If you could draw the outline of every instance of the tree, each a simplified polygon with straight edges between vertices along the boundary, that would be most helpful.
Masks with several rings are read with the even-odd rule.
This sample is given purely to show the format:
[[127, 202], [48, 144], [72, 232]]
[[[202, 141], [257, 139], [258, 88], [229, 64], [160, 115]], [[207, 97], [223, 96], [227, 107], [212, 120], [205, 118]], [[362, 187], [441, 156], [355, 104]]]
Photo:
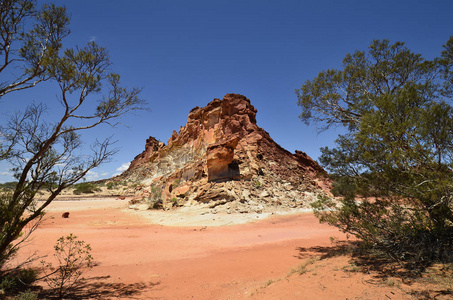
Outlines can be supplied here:
[[0, 28], [1, 32], [0, 47], [0, 54], [3, 58], [0, 63], [0, 73], [5, 74], [10, 72], [16, 75], [11, 77], [6, 82], [4, 77], [0, 85], [0, 98], [8, 93], [25, 89], [30, 88], [45, 80], [49, 79], [49, 75], [46, 71], [49, 63], [56, 59], [59, 51], [62, 46], [62, 39], [68, 35], [69, 31], [68, 27], [69, 21], [64, 8], [53, 5], [45, 5], [38, 11], [34, 0], [1, 0], [0, 7]]
[[420, 55], [412, 52], [400, 42], [392, 44], [387, 40], [376, 40], [371, 43], [368, 53], [362, 50], [345, 56], [342, 70], [329, 70], [322, 72], [315, 78], [306, 82], [297, 91], [298, 103], [302, 108], [301, 120], [308, 124], [312, 121], [320, 125], [321, 131], [337, 125], [345, 128], [346, 133], [339, 136], [334, 149], [322, 148], [321, 163], [331, 173], [334, 180], [333, 193], [340, 196], [340, 203], [328, 198], [321, 198], [313, 205], [316, 214], [322, 222], [326, 222], [361, 239], [369, 246], [382, 250], [396, 259], [426, 262], [452, 259], [453, 229], [453, 109], [451, 105], [453, 92], [453, 36], [445, 45], [440, 57], [428, 61]]
[[[112, 141], [109, 137], [102, 141], [96, 141], [91, 147], [91, 154], [78, 151], [82, 145], [81, 132], [91, 129], [102, 124], [117, 125], [119, 117], [129, 112], [143, 108], [144, 101], [139, 98], [140, 88], [127, 89], [120, 86], [120, 76], [110, 71], [111, 64], [108, 53], [105, 49], [92, 42], [81, 48], [68, 48], [63, 51], [62, 39], [69, 34], [69, 21], [65, 8], [52, 5], [44, 5], [38, 10], [34, 0], [2, 0], [0, 8], [0, 55], [3, 63], [0, 67], [0, 96], [2, 101], [9, 101], [16, 91], [31, 88], [45, 81], [54, 86], [58, 92], [57, 102], [60, 108], [57, 112], [52, 111], [52, 116], [55, 121], [46, 121], [47, 106], [43, 104], [31, 104], [23, 112], [19, 112], [0, 127], [0, 160], [8, 160], [12, 165], [18, 184], [10, 191], [5, 190], [0, 193], [0, 270], [7, 260], [17, 251], [18, 247], [36, 227], [43, 215], [45, 208], [66, 188], [80, 180], [92, 169], [109, 160], [116, 150], [111, 149]], [[49, 195], [44, 201], [36, 202], [35, 195], [42, 190], [48, 191]]]

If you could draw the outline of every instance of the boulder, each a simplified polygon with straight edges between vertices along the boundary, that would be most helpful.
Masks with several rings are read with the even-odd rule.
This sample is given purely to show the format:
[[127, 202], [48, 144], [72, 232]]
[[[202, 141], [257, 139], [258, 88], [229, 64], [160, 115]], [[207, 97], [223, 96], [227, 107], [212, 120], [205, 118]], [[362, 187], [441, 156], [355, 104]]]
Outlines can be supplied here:
[[[273, 140], [267, 132], [256, 124], [257, 111], [247, 97], [236, 94], [226, 94], [223, 99], [215, 99], [203, 107], [195, 107], [189, 112], [187, 123], [178, 130], [174, 130], [166, 145], [150, 136], [146, 141], [144, 151], [135, 157], [126, 171], [115, 179], [139, 182], [143, 189], [137, 189], [135, 199], [144, 199], [149, 202], [149, 190], [161, 191], [158, 196], [161, 201], [152, 206], [168, 210], [181, 205], [185, 206], [194, 203], [214, 203], [217, 212], [224, 207], [231, 211], [266, 211], [266, 205], [280, 205], [289, 207], [294, 205], [293, 200], [297, 198], [306, 200], [298, 202], [298, 206], [307, 206], [312, 197], [305, 197], [304, 192], [315, 193], [329, 193], [330, 183], [327, 174], [319, 165], [304, 152], [298, 150], [293, 154], [284, 149]], [[246, 204], [255, 200], [262, 204], [254, 204], [255, 208], [251, 208]], [[227, 203], [239, 203], [232, 206]], [[135, 201], [130, 201], [132, 206]]]

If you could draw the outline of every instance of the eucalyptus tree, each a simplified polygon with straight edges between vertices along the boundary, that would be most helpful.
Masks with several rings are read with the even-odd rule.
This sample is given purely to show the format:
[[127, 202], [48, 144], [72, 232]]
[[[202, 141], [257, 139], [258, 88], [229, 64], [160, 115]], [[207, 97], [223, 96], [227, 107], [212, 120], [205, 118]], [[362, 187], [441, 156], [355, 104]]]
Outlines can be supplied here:
[[387, 40], [374, 40], [368, 50], [347, 54], [343, 61], [343, 68], [339, 70], [333, 69], [321, 72], [313, 79], [305, 82], [296, 92], [302, 111], [300, 118], [308, 124], [314, 121], [322, 131], [335, 126], [343, 127], [346, 133], [339, 135], [334, 148], [322, 148], [321, 162], [335, 178], [333, 192], [340, 197], [340, 203], [324, 197], [312, 205], [320, 220], [331, 224], [363, 240], [370, 246], [383, 250], [393, 258], [421, 262], [452, 259], [453, 233], [453, 88], [453, 36], [443, 47], [439, 57], [429, 60], [407, 48], [402, 42], [391, 43]]
[[[69, 19], [65, 8], [52, 4], [39, 7], [34, 0], [2, 0], [0, 4], [0, 106], [12, 100], [22, 91], [45, 83], [47, 87], [53, 87], [57, 95], [54, 99], [43, 99], [44, 103], [30, 103], [21, 111], [16, 113], [0, 124], [0, 160], [6, 160], [12, 165], [17, 184], [12, 190], [4, 190], [0, 192], [0, 269], [17, 250], [19, 246], [37, 226], [44, 213], [44, 209], [66, 188], [83, 178], [89, 171], [110, 159], [117, 151], [111, 147], [114, 142], [109, 138], [99, 141], [93, 142], [88, 153], [79, 151], [83, 143], [81, 132], [92, 129], [103, 124], [114, 126], [118, 124], [118, 118], [127, 113], [144, 108], [144, 102], [140, 97], [141, 90], [137, 88], [128, 89], [120, 86], [120, 76], [110, 71], [111, 63], [107, 50], [92, 42], [83, 47], [63, 48], [63, 40], [69, 33]], [[50, 122], [47, 103], [54, 101], [58, 108], [53, 108]], [[38, 192], [46, 191], [46, 198], [42, 201], [35, 200]]]

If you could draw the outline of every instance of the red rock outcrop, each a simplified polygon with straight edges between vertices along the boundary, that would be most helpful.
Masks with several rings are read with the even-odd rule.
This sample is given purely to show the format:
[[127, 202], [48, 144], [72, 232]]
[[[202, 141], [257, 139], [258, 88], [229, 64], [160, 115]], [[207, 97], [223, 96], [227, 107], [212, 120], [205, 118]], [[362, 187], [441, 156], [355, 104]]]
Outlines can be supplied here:
[[140, 183], [146, 191], [138, 195], [148, 201], [153, 208], [161, 205], [165, 208], [193, 201], [203, 202], [218, 201], [223, 204], [237, 202], [244, 204], [264, 202], [268, 205], [302, 206], [307, 204], [307, 195], [313, 196], [317, 193], [321, 193], [328, 182], [325, 171], [305, 153], [298, 151], [292, 154], [275, 143], [266, 131], [256, 125], [257, 111], [246, 97], [236, 94], [227, 94], [222, 100], [215, 99], [203, 108], [196, 107], [190, 111], [186, 125], [180, 128], [179, 132], [174, 131], [166, 146], [151, 136], [146, 142], [145, 150], [132, 161], [128, 170], [123, 173], [119, 178], [132, 180]]

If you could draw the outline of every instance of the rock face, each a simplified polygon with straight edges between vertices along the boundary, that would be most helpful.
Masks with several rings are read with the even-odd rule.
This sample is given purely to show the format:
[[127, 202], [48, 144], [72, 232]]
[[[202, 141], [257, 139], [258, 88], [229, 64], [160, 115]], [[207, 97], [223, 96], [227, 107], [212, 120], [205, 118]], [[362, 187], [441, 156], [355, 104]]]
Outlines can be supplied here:
[[266, 131], [256, 125], [256, 115], [257, 111], [246, 97], [236, 94], [227, 94], [222, 100], [215, 99], [203, 108], [196, 107], [190, 111], [186, 125], [180, 128], [179, 132], [174, 131], [166, 146], [151, 136], [146, 142], [145, 150], [133, 159], [128, 170], [114, 180], [127, 180], [139, 183], [135, 197], [148, 203], [151, 208], [161, 207], [168, 209], [174, 206], [188, 205], [198, 202], [211, 203], [213, 208], [229, 211], [263, 211], [268, 206], [302, 207], [307, 205], [317, 193], [323, 193], [323, 189], [329, 185], [326, 172], [305, 153], [298, 151], [293, 155], [275, 143]]

